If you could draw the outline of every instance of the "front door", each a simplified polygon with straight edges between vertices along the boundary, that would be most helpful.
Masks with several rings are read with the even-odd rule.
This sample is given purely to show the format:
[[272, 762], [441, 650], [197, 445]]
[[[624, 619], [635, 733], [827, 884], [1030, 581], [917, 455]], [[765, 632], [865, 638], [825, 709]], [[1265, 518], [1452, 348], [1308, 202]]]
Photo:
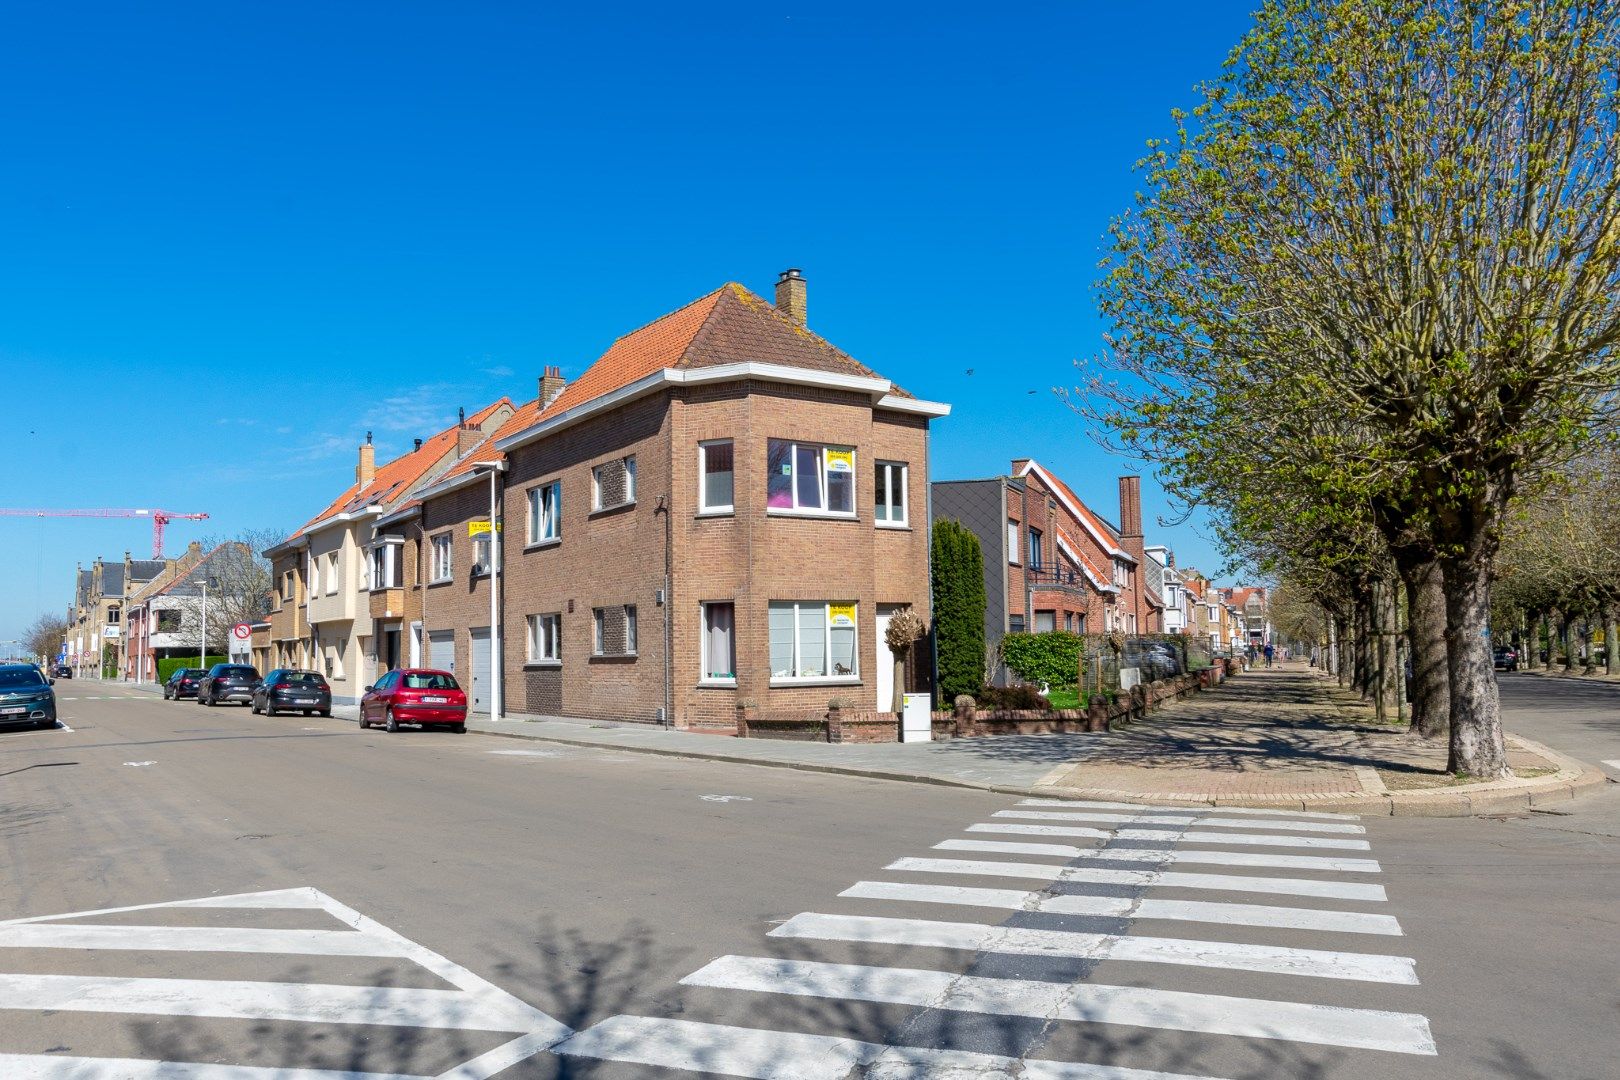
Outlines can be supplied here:
[[386, 671], [392, 671], [400, 666], [400, 630], [396, 627], [388, 629], [383, 632], [383, 661]]
[[469, 702], [469, 711], [476, 713], [489, 713], [491, 709], [491, 641], [489, 628], [474, 628], [470, 631], [471, 651], [471, 684], [467, 691]]
[[893, 707], [894, 679], [894, 653], [888, 646], [886, 637], [891, 617], [905, 606], [895, 604], [878, 604], [877, 608], [874, 641], [876, 670], [876, 709], [881, 712], [889, 712]]

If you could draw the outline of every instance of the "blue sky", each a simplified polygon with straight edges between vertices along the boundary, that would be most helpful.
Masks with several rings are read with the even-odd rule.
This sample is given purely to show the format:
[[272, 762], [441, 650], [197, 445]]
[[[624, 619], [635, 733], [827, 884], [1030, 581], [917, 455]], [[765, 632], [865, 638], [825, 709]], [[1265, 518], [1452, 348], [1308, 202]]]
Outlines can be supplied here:
[[[502, 393], [526, 400], [546, 363], [576, 375], [618, 335], [731, 279], [768, 295], [780, 268], [805, 268], [811, 326], [912, 392], [956, 406], [934, 440], [935, 478], [994, 474], [1025, 454], [1051, 465], [1103, 514], [1116, 515], [1115, 476], [1136, 466], [1100, 452], [1050, 388], [1074, 382], [1073, 359], [1094, 354], [1101, 339], [1091, 291], [1103, 230], [1137, 188], [1131, 165], [1246, 28], [1249, 3], [942, 5], [811, 3], [591, 5], [394, 3], [106, 5], [11, 2], [1, 47], [0, 366], [8, 393], [2, 506], [151, 507], [211, 513], [210, 522], [171, 526], [171, 552], [193, 537], [299, 524], [351, 479], [356, 442], [372, 429], [385, 457]], [[74, 562], [150, 550], [147, 523], [0, 518], [0, 640], [12, 637], [41, 610], [67, 604]], [[1195, 528], [1152, 529], [1169, 508], [1149, 479], [1143, 492], [1151, 536], [1173, 544], [1180, 562], [1214, 569], [1221, 557]]]

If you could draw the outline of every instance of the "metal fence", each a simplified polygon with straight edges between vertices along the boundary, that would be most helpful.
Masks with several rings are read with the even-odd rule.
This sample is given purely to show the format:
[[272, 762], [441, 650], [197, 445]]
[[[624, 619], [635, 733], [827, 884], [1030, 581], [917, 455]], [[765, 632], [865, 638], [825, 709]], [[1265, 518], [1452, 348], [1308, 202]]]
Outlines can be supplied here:
[[1088, 641], [1082, 653], [1082, 688], [1089, 691], [1120, 692], [1141, 683], [1150, 683], [1212, 666], [1213, 652], [1209, 640], [1188, 635], [1164, 635], [1151, 637], [1125, 637], [1122, 649], [1107, 641]]

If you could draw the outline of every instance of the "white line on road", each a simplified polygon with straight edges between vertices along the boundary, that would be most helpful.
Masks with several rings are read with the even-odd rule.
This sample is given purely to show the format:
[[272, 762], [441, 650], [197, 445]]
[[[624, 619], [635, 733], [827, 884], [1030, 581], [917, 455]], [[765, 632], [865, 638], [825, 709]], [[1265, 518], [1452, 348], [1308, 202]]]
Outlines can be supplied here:
[[1053, 881], [1149, 887], [1166, 887], [1277, 894], [1368, 901], [1387, 901], [1384, 887], [1374, 884], [1305, 879], [1172, 872], [1155, 870], [1126, 870], [1015, 862], [941, 859], [908, 857], [897, 860], [883, 868], [887, 870], [982, 876], [1017, 877]]
[[519, 1032], [532, 1028], [531, 1009], [512, 1007], [516, 1000], [501, 992], [480, 994], [462, 991], [352, 985], [21, 974], [0, 974], [0, 1009], [204, 1017]]
[[1044, 1061], [1030, 1062], [984, 1053], [886, 1045], [815, 1034], [777, 1031], [680, 1020], [620, 1015], [605, 1020], [555, 1047], [555, 1052], [571, 1056], [765, 1080], [841, 1080], [863, 1065], [866, 1080], [939, 1080], [944, 1077], [971, 1077], [985, 1080], [1123, 1080], [1211, 1080], [1204, 1078], [1104, 1065]]
[[680, 981], [685, 985], [887, 1003], [1002, 1016], [1007, 1015], [1242, 1036], [1424, 1055], [1437, 1054], [1426, 1017], [1412, 1014], [1085, 983], [1061, 983], [958, 975], [943, 971], [876, 967], [725, 955]]
[[1370, 843], [1364, 840], [1331, 837], [1235, 834], [1212, 832], [1144, 829], [1140, 830], [1122, 830], [1116, 833], [1085, 828], [1035, 824], [996, 824], [973, 824], [965, 831], [1008, 834], [1083, 837], [1103, 836], [1123, 840], [1217, 844], [1231, 846], [1273, 846], [1365, 851], [1370, 849]]
[[1076, 807], [1127, 810], [1138, 812], [1174, 813], [1198, 815], [1214, 813], [1247, 816], [1259, 816], [1350, 821], [1360, 820], [1360, 815], [1220, 806], [1194, 807], [1183, 807], [1084, 800], [1037, 799], [1020, 800], [1020, 805], [1060, 807]]
[[406, 1074], [215, 1064], [197, 1064], [141, 1059], [71, 1057], [53, 1054], [28, 1055], [0, 1053], [0, 1075], [9, 1080], [432, 1080], [427, 1077]]
[[1606, 760], [1601, 763], [1610, 768], [1620, 772], [1620, 760]]
[[350, 930], [325, 930], [219, 927], [67, 924], [36, 923], [0, 927], [0, 948], [43, 948], [132, 951], [137, 950], [166, 951], [388, 957], [400, 957], [399, 943]]
[[1150, 827], [1164, 825], [1229, 828], [1234, 829], [1346, 834], [1365, 834], [1365, 826], [1350, 824], [1266, 820], [1254, 821], [1216, 817], [1185, 817], [1156, 814], [1134, 815], [1107, 813], [1015, 810], [993, 812], [993, 817], [1014, 819], [1114, 824], [1122, 828]]
[[63, 914], [27, 917], [0, 922], [0, 927], [52, 921], [67, 918], [82, 918], [166, 908], [310, 909], [325, 909], [324, 894], [306, 887], [242, 894], [232, 894], [178, 901], [126, 906]]
[[1024, 955], [1154, 963], [1394, 984], [1417, 985], [1414, 960], [1406, 957], [1171, 938], [1102, 934], [1011, 926], [865, 916], [845, 916], [806, 912], [773, 929], [768, 936], [776, 937], [937, 948]]
[[948, 840], [933, 846], [937, 850], [978, 851], [1011, 854], [1045, 855], [1108, 861], [1180, 864], [1185, 863], [1348, 872], [1377, 873], [1382, 870], [1377, 860], [1302, 855], [1170, 849], [1082, 848], [1067, 845], [965, 840]]
[[1403, 936], [1398, 922], [1393, 916], [1355, 912], [1229, 903], [1066, 894], [1056, 895], [1012, 889], [993, 889], [958, 886], [863, 881], [840, 893], [840, 897], [995, 908], [1005, 910], [1116, 918], [1179, 921], [1394, 936]]

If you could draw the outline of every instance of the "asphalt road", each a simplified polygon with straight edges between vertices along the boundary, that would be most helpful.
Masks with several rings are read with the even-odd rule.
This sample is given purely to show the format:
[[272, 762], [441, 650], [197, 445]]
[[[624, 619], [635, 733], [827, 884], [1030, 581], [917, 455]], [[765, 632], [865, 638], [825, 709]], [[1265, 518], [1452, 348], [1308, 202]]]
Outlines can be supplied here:
[[[58, 686], [67, 730], [0, 736], [0, 921], [0, 1032], [0, 1078], [338, 1080], [338, 1076], [543, 1077], [1018, 1077], [1147, 1080], [1149, 1076], [1600, 1080], [1620, 1074], [1614, 1023], [1620, 992], [1620, 784], [1556, 814], [1438, 821], [1223, 814], [1125, 822], [1109, 807], [1041, 807], [965, 790], [530, 744], [472, 734], [362, 732], [343, 721], [253, 715], [65, 681]], [[1513, 728], [1581, 756], [1620, 758], [1620, 692], [1588, 701], [1584, 685], [1527, 677], [1503, 680]]]

